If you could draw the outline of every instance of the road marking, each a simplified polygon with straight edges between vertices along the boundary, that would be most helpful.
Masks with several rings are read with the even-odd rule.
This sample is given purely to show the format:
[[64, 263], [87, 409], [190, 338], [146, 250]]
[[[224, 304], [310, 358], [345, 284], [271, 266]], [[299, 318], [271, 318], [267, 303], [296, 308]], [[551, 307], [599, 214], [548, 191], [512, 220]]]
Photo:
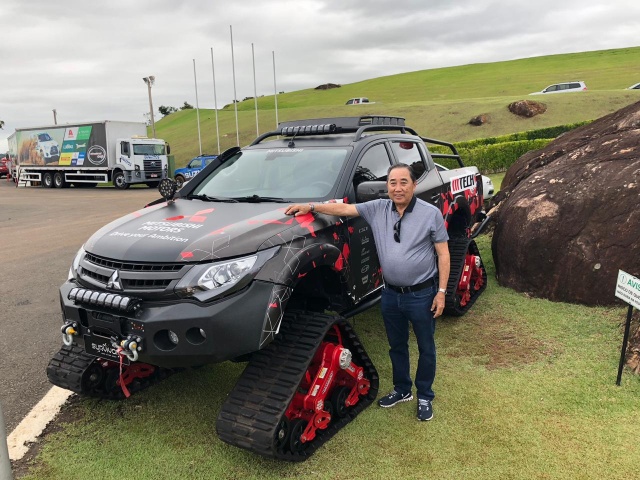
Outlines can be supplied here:
[[30, 444], [34, 443], [44, 430], [48, 424], [52, 421], [63, 405], [73, 392], [54, 386], [47, 393], [32, 409], [29, 413], [9, 435], [7, 439], [10, 460], [20, 460], [29, 450]]

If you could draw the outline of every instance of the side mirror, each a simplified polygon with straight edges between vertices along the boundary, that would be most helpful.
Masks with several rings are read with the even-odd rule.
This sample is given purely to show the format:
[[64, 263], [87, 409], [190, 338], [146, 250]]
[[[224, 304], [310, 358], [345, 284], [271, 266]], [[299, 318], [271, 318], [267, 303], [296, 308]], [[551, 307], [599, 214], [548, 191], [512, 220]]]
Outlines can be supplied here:
[[160, 181], [158, 186], [158, 190], [161, 195], [168, 203], [173, 201], [178, 188], [177, 187], [177, 183], [174, 179], [170, 178], [165, 178]]
[[359, 203], [377, 199], [384, 199], [388, 198], [387, 182], [383, 181], [366, 181], [357, 185], [356, 192], [356, 201]]
[[166, 145], [166, 152], [168, 156], [171, 152], [171, 149], [169, 144], [167, 142]]

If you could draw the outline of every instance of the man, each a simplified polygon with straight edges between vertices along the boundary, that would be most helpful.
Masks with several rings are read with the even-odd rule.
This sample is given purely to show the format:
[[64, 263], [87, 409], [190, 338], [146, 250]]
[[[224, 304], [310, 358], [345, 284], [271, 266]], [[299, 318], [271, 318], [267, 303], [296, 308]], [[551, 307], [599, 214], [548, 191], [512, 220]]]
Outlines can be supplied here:
[[371, 226], [381, 265], [385, 284], [382, 293], [381, 308], [390, 348], [389, 353], [392, 365], [394, 390], [379, 400], [379, 406], [387, 408], [413, 399], [408, 344], [410, 321], [418, 343], [419, 357], [415, 380], [418, 399], [417, 417], [424, 422], [433, 418], [432, 401], [435, 395], [432, 389], [436, 369], [435, 318], [442, 314], [450, 268], [448, 237], [440, 211], [435, 207], [415, 197], [416, 177], [407, 164], [395, 164], [388, 169], [387, 180], [389, 200], [375, 200], [356, 205], [340, 203], [302, 204], [289, 206], [285, 213], [290, 215], [305, 214], [313, 212], [339, 216], [362, 216]]

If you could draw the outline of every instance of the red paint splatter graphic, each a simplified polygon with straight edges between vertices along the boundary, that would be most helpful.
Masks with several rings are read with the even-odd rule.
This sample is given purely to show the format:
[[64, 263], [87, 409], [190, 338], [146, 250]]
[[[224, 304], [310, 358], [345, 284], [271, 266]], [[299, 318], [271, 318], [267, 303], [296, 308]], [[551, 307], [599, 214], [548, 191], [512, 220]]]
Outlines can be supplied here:
[[192, 258], [193, 256], [193, 252], [181, 252], [181, 257], [184, 259]]

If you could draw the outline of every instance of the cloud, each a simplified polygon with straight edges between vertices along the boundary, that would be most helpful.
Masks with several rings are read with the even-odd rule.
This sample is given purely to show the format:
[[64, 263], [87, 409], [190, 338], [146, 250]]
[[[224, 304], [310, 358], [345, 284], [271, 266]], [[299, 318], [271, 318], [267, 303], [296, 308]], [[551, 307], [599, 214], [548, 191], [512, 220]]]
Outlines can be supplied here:
[[149, 105], [143, 77], [153, 74], [157, 79], [152, 91], [155, 107], [162, 105], [181, 106], [185, 100], [195, 106], [194, 65], [195, 59], [200, 108], [213, 108], [211, 47], [214, 53], [218, 108], [233, 100], [230, 24], [233, 28], [237, 97], [253, 96], [253, 45], [258, 96], [273, 94], [273, 51], [275, 55], [278, 91], [300, 90], [329, 82], [345, 84], [391, 74], [464, 64], [489, 62], [542, 55], [634, 46], [640, 29], [640, 2], [621, 0], [591, 5], [581, 0], [517, 2], [482, 0], [429, 0], [367, 0], [293, 0], [226, 2], [203, 0], [184, 2], [160, 0], [93, 2], [80, 1], [4, 0], [0, 5], [0, 22], [3, 26], [0, 104], [0, 119], [5, 120], [5, 129], [0, 131], [0, 152], [6, 150], [6, 138], [17, 127], [52, 124], [54, 107], [60, 123], [107, 119], [143, 121]]

